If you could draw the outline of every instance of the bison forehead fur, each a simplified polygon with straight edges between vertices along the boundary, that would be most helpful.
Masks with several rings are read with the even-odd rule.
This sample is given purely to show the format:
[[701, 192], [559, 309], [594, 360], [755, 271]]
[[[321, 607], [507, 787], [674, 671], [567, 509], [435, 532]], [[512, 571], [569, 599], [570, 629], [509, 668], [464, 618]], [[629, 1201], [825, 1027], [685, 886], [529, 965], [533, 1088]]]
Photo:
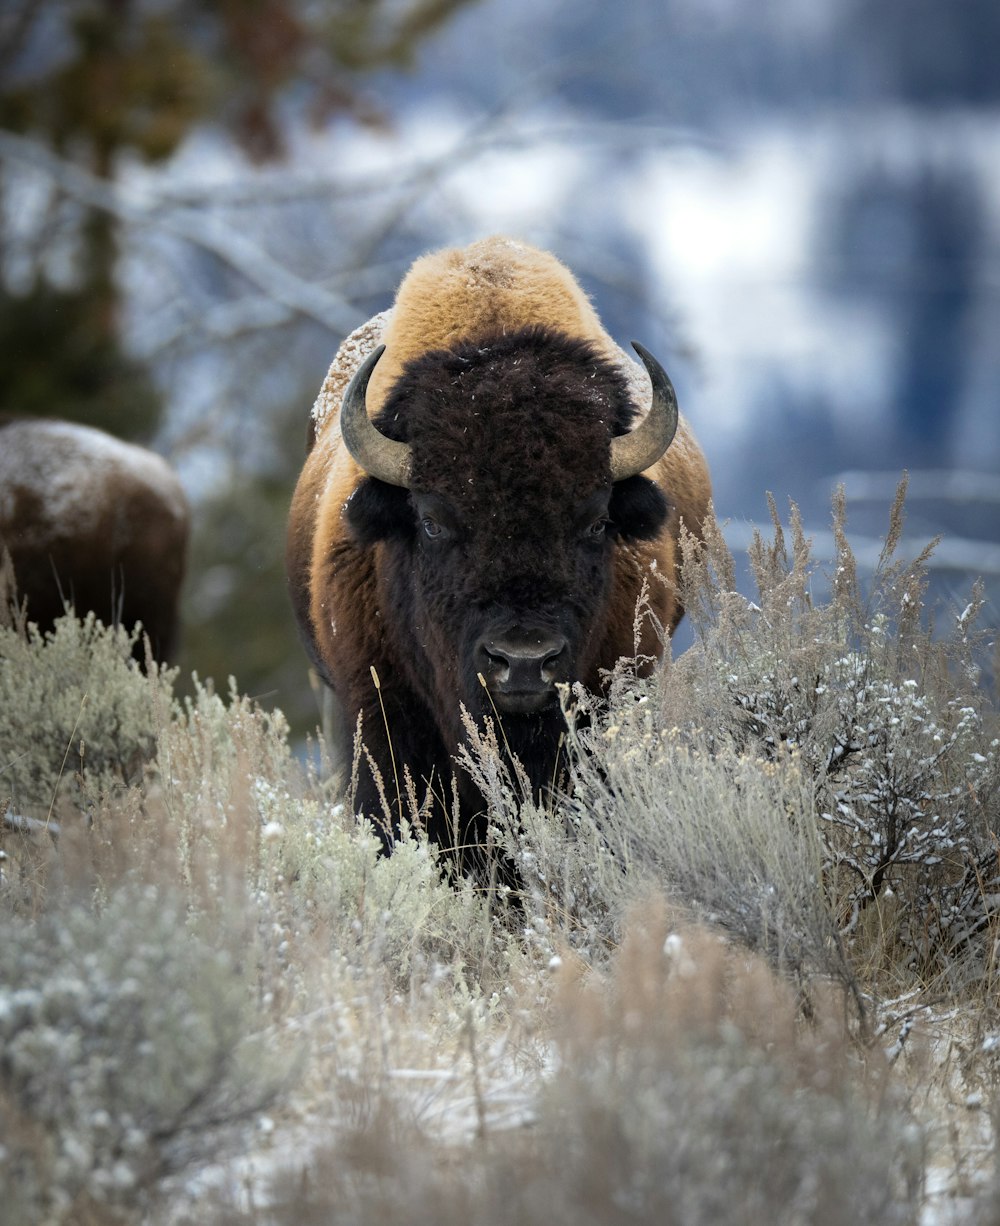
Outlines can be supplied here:
[[[563, 724], [555, 686], [579, 680], [594, 688], [621, 655], [632, 654], [635, 604], [655, 568], [666, 582], [650, 584], [651, 611], [669, 631], [681, 615], [674, 591], [680, 521], [698, 534], [711, 495], [703, 458], [682, 419], [676, 441], [647, 472], [612, 480], [611, 441], [630, 432], [644, 407], [634, 366], [610, 341], [567, 271], [549, 256], [499, 239], [469, 249], [423, 258], [401, 288], [393, 315], [371, 322], [344, 344], [329, 378], [339, 390], [380, 338], [387, 344], [382, 384], [366, 398], [378, 432], [407, 457], [404, 468], [385, 469], [385, 481], [364, 473], [347, 453], [333, 414], [318, 413], [315, 443], [296, 490], [289, 521], [288, 570], [292, 599], [307, 650], [344, 709], [344, 753], [359, 714], [371, 760], [386, 780], [403, 764], [441, 795], [456, 787], [463, 817], [458, 841], [476, 844], [485, 833], [481, 799], [453, 765], [462, 734], [461, 705], [481, 719], [499, 710], [506, 742], [522, 760], [535, 787], [552, 782]], [[357, 808], [379, 819], [378, 790], [362, 772]], [[431, 812], [430, 832], [444, 843], [454, 837], [446, 810]], [[639, 649], [655, 656], [660, 642], [649, 626]], [[436, 342], [421, 350], [414, 339], [421, 331]]]
[[[623, 376], [587, 342], [566, 337], [533, 326], [487, 344], [464, 343], [449, 352], [430, 353], [409, 364], [380, 414], [388, 434], [398, 423], [400, 434], [414, 445], [413, 488], [449, 489], [476, 509], [476, 505], [526, 494], [539, 508], [566, 495], [579, 497], [610, 481], [608, 450], [610, 436], [626, 432], [634, 412]], [[553, 473], [559, 473], [560, 493], [549, 493]]]
[[[375, 421], [386, 435], [411, 443], [413, 453], [412, 494], [433, 492], [447, 498], [459, 516], [484, 530], [504, 529], [510, 539], [528, 540], [573, 519], [577, 506], [600, 489], [610, 490], [609, 439], [627, 431], [635, 412], [622, 372], [594, 352], [591, 344], [532, 327], [487, 345], [461, 344], [450, 352], [433, 352], [409, 364]], [[555, 541], [549, 540], [548, 553], [556, 553]]]

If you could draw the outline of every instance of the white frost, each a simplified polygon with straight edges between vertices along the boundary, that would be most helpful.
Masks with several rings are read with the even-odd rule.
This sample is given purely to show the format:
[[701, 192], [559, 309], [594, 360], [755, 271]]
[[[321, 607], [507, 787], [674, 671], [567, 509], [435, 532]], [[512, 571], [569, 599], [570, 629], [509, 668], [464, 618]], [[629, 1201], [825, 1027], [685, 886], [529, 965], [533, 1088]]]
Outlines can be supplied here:
[[177, 519], [186, 518], [186, 499], [176, 475], [165, 461], [148, 449], [125, 443], [97, 429], [67, 422], [19, 420], [0, 430], [0, 524], [14, 517], [16, 494], [20, 489], [38, 497], [45, 523], [50, 528], [70, 523], [75, 533], [94, 527], [106, 511], [106, 492], [109, 481], [126, 479], [129, 486], [143, 485], [154, 491]]

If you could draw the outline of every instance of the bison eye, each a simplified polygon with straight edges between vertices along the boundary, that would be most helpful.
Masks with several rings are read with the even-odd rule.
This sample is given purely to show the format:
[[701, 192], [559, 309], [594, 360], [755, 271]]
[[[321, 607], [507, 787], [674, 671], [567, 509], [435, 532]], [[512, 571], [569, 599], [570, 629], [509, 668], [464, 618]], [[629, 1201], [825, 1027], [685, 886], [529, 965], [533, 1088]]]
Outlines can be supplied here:
[[609, 521], [603, 517], [594, 521], [589, 527], [586, 534], [589, 539], [598, 539], [604, 536], [609, 525]]
[[429, 538], [434, 540], [441, 539], [446, 533], [442, 525], [430, 516], [424, 516], [421, 521], [421, 524], [425, 534]]

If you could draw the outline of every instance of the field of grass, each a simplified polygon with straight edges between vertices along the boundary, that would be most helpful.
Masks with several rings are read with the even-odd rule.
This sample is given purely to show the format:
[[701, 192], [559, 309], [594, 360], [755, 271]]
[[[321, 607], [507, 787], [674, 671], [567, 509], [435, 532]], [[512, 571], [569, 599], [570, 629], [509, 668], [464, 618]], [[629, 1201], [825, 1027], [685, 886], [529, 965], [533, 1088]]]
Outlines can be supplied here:
[[524, 884], [520, 897], [446, 879], [413, 800], [413, 834], [384, 859], [372, 828], [351, 816], [350, 779], [332, 774], [318, 744], [294, 753], [282, 715], [206, 682], [181, 701], [175, 672], [132, 666], [128, 635], [68, 617], [43, 639], [0, 597], [0, 1179], [3, 1222], [83, 1226], [296, 1226], [314, 1223], [741, 1223], [991, 1223], [1000, 1216], [1000, 1176], [992, 1146], [1000, 1099], [998, 956], [1000, 769], [994, 650], [976, 594], [928, 627], [921, 560], [896, 562], [904, 505], [898, 498], [876, 575], [860, 583], [838, 503], [833, 509], [839, 556], [828, 576], [816, 569], [794, 514], [750, 547], [755, 595], [740, 596], [721, 535], [686, 547], [684, 594], [695, 645], [645, 678], [624, 660], [603, 697], [566, 693], [572, 787], [541, 802], [502, 756], [502, 728], [472, 729], [461, 757], [488, 797], [496, 848], [514, 860]]

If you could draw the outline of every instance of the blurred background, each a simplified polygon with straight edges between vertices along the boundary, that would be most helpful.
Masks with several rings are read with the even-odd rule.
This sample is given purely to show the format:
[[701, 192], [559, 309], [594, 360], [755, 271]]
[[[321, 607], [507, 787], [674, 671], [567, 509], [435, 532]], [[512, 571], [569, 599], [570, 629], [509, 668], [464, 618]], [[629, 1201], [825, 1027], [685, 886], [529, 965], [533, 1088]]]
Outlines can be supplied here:
[[938, 532], [931, 593], [944, 621], [964, 607], [975, 574], [986, 579], [989, 622], [997, 624], [1000, 584], [1000, 8], [994, 0], [628, 0], [188, 0], [0, 0], [0, 410], [72, 418], [152, 446], [176, 465], [196, 511], [180, 664], [282, 707], [300, 731], [318, 717], [286, 597], [282, 561], [286, 507], [303, 458], [308, 412], [341, 336], [388, 302], [415, 255], [501, 230], [553, 251], [576, 272], [617, 340], [642, 339], [667, 366], [712, 466], [718, 509], [735, 550], [768, 518], [765, 494], [797, 502], [820, 555], [830, 554], [830, 492], [843, 482], [860, 563], [872, 564], [901, 470], [911, 472], [906, 548], [913, 555]]

